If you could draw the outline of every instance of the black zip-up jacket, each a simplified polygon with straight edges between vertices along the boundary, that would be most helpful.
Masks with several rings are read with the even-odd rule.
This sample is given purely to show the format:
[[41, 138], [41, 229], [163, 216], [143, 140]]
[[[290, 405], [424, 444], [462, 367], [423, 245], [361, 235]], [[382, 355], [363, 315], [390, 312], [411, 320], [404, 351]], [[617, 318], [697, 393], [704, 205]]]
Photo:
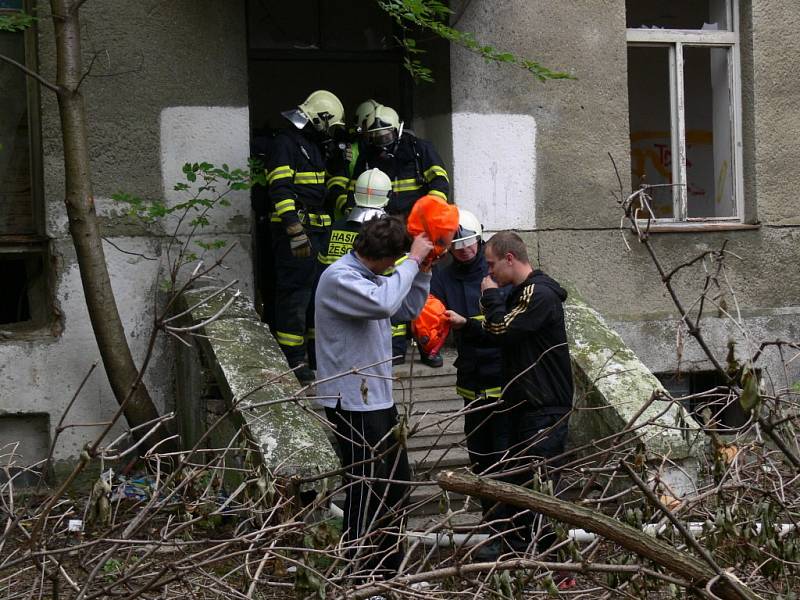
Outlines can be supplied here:
[[534, 270], [526, 280], [512, 290], [505, 301], [499, 289], [487, 289], [481, 297], [481, 306], [486, 320], [482, 324], [470, 319], [465, 326], [465, 333], [478, 338], [485, 343], [502, 347], [504, 381], [508, 382], [519, 376], [507, 389], [504, 398], [513, 403], [524, 399], [531, 403], [542, 415], [563, 414], [571, 410], [573, 399], [573, 381], [562, 304], [568, 293], [555, 281], [539, 270]]
[[360, 174], [371, 168], [378, 168], [388, 175], [392, 183], [392, 191], [386, 210], [389, 214], [408, 214], [416, 200], [429, 193], [446, 200], [449, 193], [449, 179], [441, 159], [430, 141], [419, 138], [406, 132], [401, 137], [392, 157], [369, 148], [359, 153], [349, 186], [350, 194], [355, 189], [355, 182]]
[[[431, 283], [430, 293], [437, 297], [448, 308], [468, 318], [479, 322], [483, 320], [480, 307], [480, 282], [489, 273], [482, 245], [475, 257], [470, 262], [460, 262], [454, 259], [447, 264], [439, 263], [434, 267]], [[458, 371], [459, 386], [468, 386], [473, 390], [490, 380], [500, 381], [502, 370], [500, 348], [476, 343], [457, 330], [453, 332], [458, 354], [455, 365]], [[510, 286], [506, 286], [500, 290], [504, 299], [510, 290]]]

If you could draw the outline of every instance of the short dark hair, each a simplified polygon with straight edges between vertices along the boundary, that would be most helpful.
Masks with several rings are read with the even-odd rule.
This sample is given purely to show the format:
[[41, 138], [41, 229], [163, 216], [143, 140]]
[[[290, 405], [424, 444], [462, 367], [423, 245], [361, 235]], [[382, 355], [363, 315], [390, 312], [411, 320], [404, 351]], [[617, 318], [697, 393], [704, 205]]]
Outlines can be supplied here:
[[409, 249], [411, 240], [404, 222], [396, 217], [381, 217], [371, 219], [363, 224], [360, 232], [353, 243], [353, 248], [360, 256], [372, 260], [388, 258], [398, 258]]
[[529, 260], [526, 245], [519, 235], [513, 231], [508, 230], [496, 233], [487, 241], [487, 248], [492, 248], [492, 254], [498, 257], [502, 257], [509, 253], [513, 254], [520, 262], [529, 264]]

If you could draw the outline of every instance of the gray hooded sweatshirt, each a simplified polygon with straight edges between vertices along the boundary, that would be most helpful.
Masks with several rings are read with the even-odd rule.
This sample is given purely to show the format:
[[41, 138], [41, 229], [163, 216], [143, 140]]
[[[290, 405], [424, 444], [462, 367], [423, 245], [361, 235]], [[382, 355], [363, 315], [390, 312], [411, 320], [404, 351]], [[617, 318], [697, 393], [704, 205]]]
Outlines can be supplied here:
[[[429, 291], [431, 274], [420, 272], [416, 261], [407, 260], [398, 265], [390, 276], [377, 275], [369, 269], [352, 252], [342, 257], [325, 270], [319, 281], [315, 298], [315, 328], [317, 363], [317, 380], [323, 380], [357, 368], [363, 371], [318, 383], [316, 387], [322, 406], [334, 408], [339, 401], [342, 409], [352, 411], [373, 411], [391, 407], [394, 403], [392, 395], [391, 334], [390, 318], [407, 321], [417, 316], [426, 302]], [[362, 368], [380, 361], [385, 362], [366, 368]]]

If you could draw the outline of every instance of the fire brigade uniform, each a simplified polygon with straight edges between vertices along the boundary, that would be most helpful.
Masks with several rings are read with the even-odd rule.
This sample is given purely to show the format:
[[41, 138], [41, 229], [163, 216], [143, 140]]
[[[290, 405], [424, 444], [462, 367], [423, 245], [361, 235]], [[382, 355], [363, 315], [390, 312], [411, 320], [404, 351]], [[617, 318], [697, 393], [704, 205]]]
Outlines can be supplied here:
[[[431, 142], [418, 138], [411, 133], [405, 131], [401, 136], [397, 146], [391, 154], [374, 148], [362, 148], [358, 155], [349, 184], [349, 192], [352, 193], [357, 177], [367, 169], [378, 168], [387, 174], [392, 182], [392, 192], [385, 212], [392, 215], [401, 215], [406, 218], [417, 199], [427, 194], [435, 195], [446, 200], [449, 193], [449, 180], [442, 161]], [[406, 356], [406, 339], [410, 324], [392, 321], [392, 344], [394, 356]], [[344, 204], [341, 195], [336, 203]], [[348, 204], [353, 203], [348, 198]]]
[[355, 181], [362, 172], [371, 168], [378, 168], [387, 174], [391, 180], [393, 189], [386, 210], [388, 214], [407, 216], [416, 200], [427, 194], [436, 195], [447, 201], [449, 190], [449, 179], [441, 159], [430, 141], [418, 138], [409, 131], [402, 134], [396, 148], [391, 154], [371, 148], [361, 149], [356, 161], [350, 181], [350, 192], [354, 187]]
[[[480, 410], [487, 405], [497, 402], [501, 395], [503, 382], [501, 352], [499, 348], [484, 346], [465, 339], [461, 331], [453, 331], [458, 355], [455, 364], [457, 370], [456, 393], [464, 399], [465, 406], [470, 410], [465, 415], [464, 429], [470, 460], [476, 473], [486, 473], [499, 460], [507, 446], [506, 441], [509, 429], [508, 418], [502, 408], [493, 407]], [[481, 280], [489, 273], [481, 242], [478, 252], [473, 259], [467, 262], [459, 262], [453, 258], [448, 264], [438, 264], [434, 266], [431, 288], [431, 294], [437, 297], [447, 308], [477, 321], [484, 319], [480, 310]], [[505, 294], [509, 291], [507, 286], [500, 291]], [[486, 503], [484, 513], [493, 503]]]
[[[272, 209], [270, 219], [275, 269], [275, 334], [291, 368], [306, 360], [306, 337], [313, 326], [313, 318], [309, 321], [316, 261], [316, 252], [331, 225], [331, 218], [325, 204], [327, 195], [325, 162], [321, 148], [300, 131], [289, 129], [275, 136], [266, 166], [269, 197]], [[309, 257], [297, 257], [292, 253], [290, 243], [292, 237], [287, 233], [287, 229], [302, 223], [303, 231], [311, 243], [311, 252]]]

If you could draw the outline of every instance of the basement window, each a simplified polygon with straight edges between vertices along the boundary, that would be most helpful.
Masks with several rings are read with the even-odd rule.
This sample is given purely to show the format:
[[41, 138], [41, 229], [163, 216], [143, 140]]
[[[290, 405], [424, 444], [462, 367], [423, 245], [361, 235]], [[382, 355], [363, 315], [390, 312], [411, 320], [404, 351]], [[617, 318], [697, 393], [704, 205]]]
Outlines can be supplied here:
[[[720, 397], [721, 393], [704, 397], [689, 398], [682, 403], [684, 407], [700, 426], [707, 425], [705, 415], [709, 413], [717, 429], [722, 430], [741, 427], [747, 422], [748, 417], [736, 398], [732, 402]], [[656, 375], [664, 387], [674, 398], [678, 398], [702, 394], [717, 387], [725, 387], [725, 382], [717, 371], [696, 371], [677, 374], [673, 373], [660, 373]]]
[[743, 195], [741, 142], [741, 106], [738, 19], [738, 0], [669, 0], [627, 0], [628, 84], [632, 187], [637, 190], [641, 184], [658, 185], [652, 192], [652, 218], [659, 224], [721, 224], [742, 223]]
[[[0, 295], [0, 332], [4, 337], [11, 333], [42, 328], [52, 321], [53, 315], [49, 281], [49, 244], [44, 232], [44, 215], [41, 184], [41, 156], [38, 84], [10, 63], [2, 62], [0, 66], [0, 176], [0, 283], [4, 291]], [[36, 71], [36, 47], [35, 30], [29, 29], [23, 32], [0, 32], [0, 53]], [[0, 14], [9, 14], [25, 9], [30, 10], [30, 0], [0, 0]]]

